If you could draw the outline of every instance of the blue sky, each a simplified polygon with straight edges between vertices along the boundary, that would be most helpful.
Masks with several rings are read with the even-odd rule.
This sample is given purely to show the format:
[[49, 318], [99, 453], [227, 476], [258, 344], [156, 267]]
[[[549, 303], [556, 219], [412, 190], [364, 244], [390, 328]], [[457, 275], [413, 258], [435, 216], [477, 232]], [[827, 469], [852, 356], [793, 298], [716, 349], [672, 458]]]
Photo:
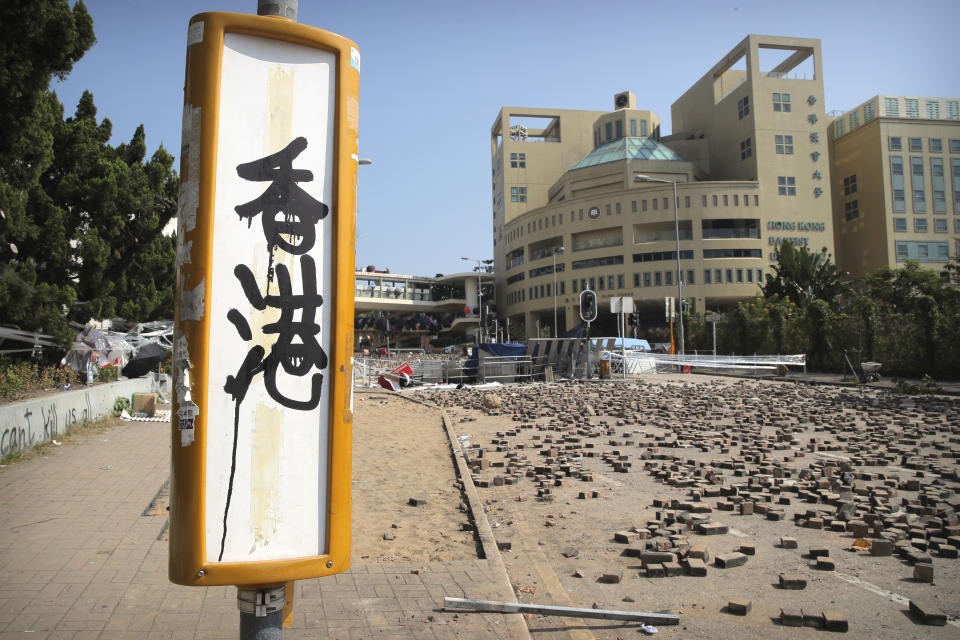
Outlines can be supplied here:
[[[610, 110], [613, 94], [630, 89], [637, 95], [638, 107], [656, 112], [670, 133], [670, 105], [748, 33], [819, 38], [822, 42], [826, 110], [846, 110], [879, 93], [960, 97], [960, 74], [957, 70], [956, 26], [960, 23], [960, 3], [955, 0], [899, 2], [748, 1], [714, 2], [610, 1], [602, 3], [488, 0], [484, 2], [354, 0], [350, 2], [299, 0], [299, 21], [344, 35], [357, 42], [362, 53], [360, 155], [375, 162], [360, 169], [359, 185], [357, 266], [373, 264], [396, 273], [431, 275], [471, 269], [460, 257], [492, 258], [489, 130], [501, 106]], [[100, 116], [112, 120], [115, 144], [129, 139], [140, 122], [145, 125], [149, 153], [162, 143], [174, 156], [179, 153], [187, 24], [192, 15], [205, 11], [256, 12], [257, 0], [86, 0], [98, 40], [65, 81], [52, 83], [70, 115], [84, 89], [92, 91]]]

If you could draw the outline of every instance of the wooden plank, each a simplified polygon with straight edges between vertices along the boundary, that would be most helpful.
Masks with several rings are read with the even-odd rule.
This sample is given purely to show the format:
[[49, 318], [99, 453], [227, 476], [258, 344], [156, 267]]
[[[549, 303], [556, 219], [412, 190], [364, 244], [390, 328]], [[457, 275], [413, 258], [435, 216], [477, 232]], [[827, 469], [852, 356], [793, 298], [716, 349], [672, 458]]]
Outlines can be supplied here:
[[650, 613], [616, 610], [609, 610], [548, 605], [542, 605], [445, 597], [444, 602], [445, 608], [456, 609], [468, 609], [476, 611], [500, 613], [526, 613], [546, 615], [628, 621], [664, 625], [679, 625], [679, 619], [678, 615], [663, 613]]

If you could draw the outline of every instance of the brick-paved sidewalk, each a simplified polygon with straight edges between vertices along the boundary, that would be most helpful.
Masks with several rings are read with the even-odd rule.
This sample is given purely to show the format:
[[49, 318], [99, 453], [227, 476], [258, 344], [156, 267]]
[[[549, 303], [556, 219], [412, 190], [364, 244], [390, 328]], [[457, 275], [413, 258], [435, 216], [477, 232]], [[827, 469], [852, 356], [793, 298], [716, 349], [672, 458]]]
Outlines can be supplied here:
[[[143, 515], [166, 481], [169, 473], [169, 423], [128, 423], [55, 450], [55, 454], [0, 469], [0, 532], [0, 638], [56, 639], [171, 638], [237, 638], [239, 617], [234, 587], [192, 588], [173, 585], [167, 579], [167, 541], [161, 541], [167, 514]], [[444, 596], [511, 601], [500, 567], [485, 560], [445, 563], [356, 564], [345, 574], [297, 583], [293, 627], [285, 630], [284, 638], [523, 638], [527, 631], [518, 616], [441, 612]]]

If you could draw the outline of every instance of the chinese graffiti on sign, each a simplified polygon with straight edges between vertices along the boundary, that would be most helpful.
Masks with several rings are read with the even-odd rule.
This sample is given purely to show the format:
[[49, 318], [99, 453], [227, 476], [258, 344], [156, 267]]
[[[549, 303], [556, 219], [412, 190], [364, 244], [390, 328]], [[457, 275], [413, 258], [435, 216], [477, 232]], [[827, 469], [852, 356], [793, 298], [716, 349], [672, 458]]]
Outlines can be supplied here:
[[[227, 525], [237, 463], [237, 447], [241, 405], [254, 378], [261, 374], [268, 394], [276, 403], [290, 410], [309, 411], [319, 406], [328, 358], [318, 339], [321, 329], [317, 315], [324, 301], [317, 288], [318, 274], [314, 259], [308, 253], [314, 246], [317, 236], [316, 224], [327, 216], [329, 208], [302, 189], [297, 183], [313, 181], [313, 174], [309, 170], [293, 168], [293, 163], [308, 144], [304, 137], [298, 137], [277, 153], [236, 167], [237, 175], [244, 180], [271, 183], [259, 197], [234, 208], [241, 221], [245, 219], [249, 230], [254, 217], [259, 215], [269, 254], [262, 292], [256, 276], [247, 264], [237, 264], [233, 272], [250, 306], [257, 311], [275, 310], [280, 316], [273, 322], [263, 323], [258, 341], [267, 336], [275, 338], [268, 351], [255, 341], [250, 322], [238, 309], [232, 307], [226, 315], [239, 336], [251, 346], [235, 374], [226, 376], [223, 387], [235, 404], [234, 428], [230, 472], [223, 516], [223, 529], [218, 560], [222, 560], [228, 531]], [[291, 398], [277, 381], [281, 368], [285, 374], [299, 378], [310, 375], [309, 397]], [[302, 292], [294, 292], [290, 269], [284, 264], [274, 265], [278, 250], [299, 257]]]

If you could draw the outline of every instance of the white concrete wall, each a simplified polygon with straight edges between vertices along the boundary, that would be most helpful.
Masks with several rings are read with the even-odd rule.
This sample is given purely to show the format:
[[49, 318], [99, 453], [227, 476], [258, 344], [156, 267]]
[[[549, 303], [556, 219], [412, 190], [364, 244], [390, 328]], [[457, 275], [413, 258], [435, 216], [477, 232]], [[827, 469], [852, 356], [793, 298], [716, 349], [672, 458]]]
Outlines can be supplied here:
[[0, 407], [0, 455], [5, 455], [63, 435], [74, 425], [85, 420], [95, 421], [111, 414], [117, 397], [131, 398], [133, 393], [154, 391], [157, 385], [150, 376], [88, 387], [84, 387], [74, 391], [61, 392]]

